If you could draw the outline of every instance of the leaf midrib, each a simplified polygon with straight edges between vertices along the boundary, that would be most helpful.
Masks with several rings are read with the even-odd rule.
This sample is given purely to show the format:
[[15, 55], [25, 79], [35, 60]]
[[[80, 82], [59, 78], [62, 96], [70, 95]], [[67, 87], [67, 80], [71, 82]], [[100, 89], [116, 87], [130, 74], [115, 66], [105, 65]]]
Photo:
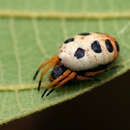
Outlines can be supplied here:
[[106, 13], [102, 12], [82, 12], [78, 13], [78, 12], [73, 13], [69, 12], [38, 12], [34, 11], [32, 12], [28, 11], [24, 11], [10, 10], [0, 10], [0, 17], [19, 18], [29, 18], [27, 19], [36, 18], [45, 18], [60, 19], [113, 19], [113, 18], [117, 19], [120, 18], [118, 19], [125, 18], [130, 18], [130, 12], [104, 12]]

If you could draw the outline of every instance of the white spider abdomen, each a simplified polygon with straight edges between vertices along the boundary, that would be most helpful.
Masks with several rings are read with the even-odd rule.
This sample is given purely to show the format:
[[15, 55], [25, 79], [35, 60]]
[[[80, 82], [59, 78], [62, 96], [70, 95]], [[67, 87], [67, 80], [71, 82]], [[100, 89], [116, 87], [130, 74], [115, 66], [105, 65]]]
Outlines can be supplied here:
[[87, 35], [83, 34], [76, 35], [76, 36], [65, 41], [63, 45], [61, 47], [59, 51], [59, 58], [61, 59], [61, 63], [65, 66], [69, 68], [74, 71], [78, 71], [91, 69], [96, 67], [100, 65], [104, 65], [109, 63], [113, 61], [118, 56], [119, 48], [117, 48], [116, 44], [117, 44], [116, 40], [112, 37], [105, 34], [97, 33], [87, 33]]

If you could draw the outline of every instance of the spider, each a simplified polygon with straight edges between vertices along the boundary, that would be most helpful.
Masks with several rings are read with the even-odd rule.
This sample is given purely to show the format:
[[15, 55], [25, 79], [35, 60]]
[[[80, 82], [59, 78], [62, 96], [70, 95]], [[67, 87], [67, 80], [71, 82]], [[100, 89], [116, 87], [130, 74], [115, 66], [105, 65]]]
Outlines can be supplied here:
[[[89, 33], [82, 33], [75, 36], [64, 41], [62, 45], [59, 50], [59, 54], [55, 56], [52, 56], [52, 58], [42, 64], [38, 69], [35, 74], [33, 78], [34, 81], [40, 71], [44, 66], [49, 65], [42, 72], [40, 78], [38, 86], [38, 90], [40, 90], [41, 83], [43, 79], [44, 76], [49, 69], [53, 67], [53, 69], [50, 74], [49, 78], [51, 82], [50, 83], [43, 93], [41, 97], [43, 97], [46, 93], [46, 97], [47, 96], [51, 93], [57, 88], [61, 87], [62, 86], [69, 81], [74, 79], [81, 80], [95, 80], [94, 76], [103, 72], [106, 71], [108, 65], [118, 57], [120, 50], [118, 42], [113, 37], [106, 34], [100, 33], [95, 33], [93, 32]], [[51, 88], [52, 88], [48, 93], [46, 92]]]

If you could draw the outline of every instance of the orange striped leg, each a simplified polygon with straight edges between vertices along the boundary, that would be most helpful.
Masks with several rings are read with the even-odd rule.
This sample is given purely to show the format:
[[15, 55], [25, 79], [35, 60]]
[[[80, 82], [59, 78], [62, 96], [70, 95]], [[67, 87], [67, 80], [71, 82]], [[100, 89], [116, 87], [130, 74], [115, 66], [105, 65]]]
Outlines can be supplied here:
[[76, 75], [76, 72], [72, 72], [69, 76], [68, 74], [68, 77], [67, 77], [62, 81], [55, 87], [54, 86], [55, 89], [63, 85], [70, 80], [74, 79]]
[[43, 97], [51, 86], [55, 85], [61, 80], [68, 76], [71, 72], [71, 70], [67, 69], [60, 77], [52, 81], [48, 86], [48, 88], [46, 88], [42, 95], [42, 97]]
[[55, 60], [58, 60], [58, 56], [53, 56], [52, 58], [42, 64], [38, 69], [35, 74], [33, 78], [33, 80], [35, 80], [40, 70], [46, 65]]
[[41, 74], [38, 87], [38, 92], [40, 89], [41, 83], [43, 78], [45, 74], [49, 69], [55, 65], [55, 61], [54, 63], [52, 63], [46, 68], [45, 68]]
[[48, 89], [49, 88], [54, 85], [56, 84], [61, 80], [68, 76], [71, 72], [71, 70], [67, 69], [62, 75], [53, 81], [48, 85]]
[[77, 75], [76, 78], [78, 80], [96, 80], [94, 78], [88, 77]]
[[39, 82], [38, 89], [39, 90], [40, 90], [41, 82], [46, 72], [57, 63], [59, 59], [55, 57], [54, 57], [56, 59], [53, 59], [53, 57], [52, 58], [52, 60], [50, 65], [42, 71]]
[[[61, 87], [63, 85], [67, 82], [75, 78], [76, 74], [76, 72], [72, 72], [69, 76], [68, 74], [68, 78], [67, 76], [65, 79], [58, 83], [58, 85], [56, 86], [48, 92], [46, 96], [47, 96], [57, 88]], [[43, 94], [42, 97], [44, 96]]]
[[118, 67], [118, 65], [112, 65], [110, 66], [105, 68], [94, 72], [87, 72], [86, 71], [85, 76], [93, 76], [99, 74], [103, 72], [106, 72], [112, 69], [114, 69]]
[[49, 59], [49, 60], [42, 64], [38, 69], [35, 74], [33, 78], [33, 80], [35, 80], [40, 70], [46, 65], [51, 62], [51, 59]]
[[85, 76], [93, 76], [101, 73], [105, 71], [105, 69], [102, 70], [101, 70], [94, 72], [87, 72], [86, 71]]

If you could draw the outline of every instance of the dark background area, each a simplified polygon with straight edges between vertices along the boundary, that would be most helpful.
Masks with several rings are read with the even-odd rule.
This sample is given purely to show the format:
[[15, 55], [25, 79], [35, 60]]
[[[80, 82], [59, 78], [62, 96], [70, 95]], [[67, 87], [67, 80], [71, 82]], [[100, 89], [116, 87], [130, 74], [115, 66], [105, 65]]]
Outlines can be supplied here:
[[38, 129], [55, 130], [79, 129], [88, 129], [93, 130], [97, 129], [104, 130], [116, 130], [114, 129], [123, 130], [130, 130], [130, 71], [125, 74], [107, 83], [102, 86], [97, 88], [74, 99], [52, 107], [45, 110], [41, 112], [36, 113], [30, 116], [17, 120], [11, 122], [7, 124], [0, 127], [1, 130], [34, 130]]

